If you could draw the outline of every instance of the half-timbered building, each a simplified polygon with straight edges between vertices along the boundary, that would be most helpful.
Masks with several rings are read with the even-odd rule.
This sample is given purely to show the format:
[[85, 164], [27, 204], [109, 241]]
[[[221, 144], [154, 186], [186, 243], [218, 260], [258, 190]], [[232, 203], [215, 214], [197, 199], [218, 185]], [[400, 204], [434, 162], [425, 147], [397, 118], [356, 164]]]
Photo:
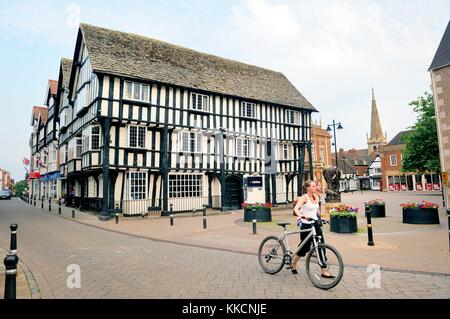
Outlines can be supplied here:
[[82, 24], [79, 29], [68, 88], [68, 100], [74, 117], [66, 122], [60, 136], [61, 147], [68, 147], [64, 164], [69, 200], [78, 200], [85, 205], [102, 211], [100, 218], [107, 219], [111, 208], [119, 206], [126, 215], [146, 213], [153, 210], [167, 214], [171, 206], [176, 212], [200, 208], [204, 205], [222, 209], [237, 209], [245, 199], [247, 176], [262, 177], [262, 182], [258, 189], [263, 194], [260, 200], [273, 203], [291, 201], [300, 193], [305, 171], [305, 154], [311, 146], [311, 113], [317, 111], [282, 73], [196, 51], [146, 37]]

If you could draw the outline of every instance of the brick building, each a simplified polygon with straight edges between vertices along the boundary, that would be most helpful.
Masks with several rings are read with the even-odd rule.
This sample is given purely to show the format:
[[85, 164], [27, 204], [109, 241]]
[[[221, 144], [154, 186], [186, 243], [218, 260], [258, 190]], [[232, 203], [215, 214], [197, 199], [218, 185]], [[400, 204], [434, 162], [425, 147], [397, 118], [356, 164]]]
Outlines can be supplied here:
[[[450, 88], [450, 21], [445, 32], [429, 69], [430, 72], [436, 112], [436, 118], [438, 135], [440, 152], [441, 171], [444, 172], [450, 173]], [[449, 207], [450, 193], [449, 183], [443, 186], [448, 210]]]
[[412, 172], [403, 172], [402, 168], [403, 152], [406, 146], [402, 139], [406, 135], [411, 131], [401, 131], [385, 146], [380, 147], [380, 151], [382, 171], [382, 185], [383, 191], [407, 191], [440, 190], [440, 178], [438, 174], [419, 174]]
[[311, 131], [312, 150], [311, 148], [313, 167], [313, 175], [315, 181], [320, 181], [323, 186], [326, 187], [326, 183], [323, 174], [323, 170], [332, 166], [331, 138], [331, 136], [327, 130], [322, 128], [320, 124], [312, 124]]
[[7, 170], [0, 169], [0, 190], [9, 189], [11, 188], [11, 176], [10, 172], [6, 171]]

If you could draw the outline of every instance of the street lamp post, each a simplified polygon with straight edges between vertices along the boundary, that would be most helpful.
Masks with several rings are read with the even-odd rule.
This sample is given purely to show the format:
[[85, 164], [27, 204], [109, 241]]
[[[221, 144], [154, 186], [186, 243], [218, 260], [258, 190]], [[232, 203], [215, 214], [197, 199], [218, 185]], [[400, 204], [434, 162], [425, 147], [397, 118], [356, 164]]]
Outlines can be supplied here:
[[[329, 132], [333, 130], [334, 144], [335, 150], [335, 154], [336, 168], [338, 168], [338, 157], [336, 139], [336, 127], [337, 125], [337, 129], [343, 129], [343, 128], [340, 122], [336, 123], [334, 119], [333, 118], [333, 123], [327, 125], [327, 131], [329, 131]], [[331, 130], [331, 125], [334, 128], [332, 129]]]

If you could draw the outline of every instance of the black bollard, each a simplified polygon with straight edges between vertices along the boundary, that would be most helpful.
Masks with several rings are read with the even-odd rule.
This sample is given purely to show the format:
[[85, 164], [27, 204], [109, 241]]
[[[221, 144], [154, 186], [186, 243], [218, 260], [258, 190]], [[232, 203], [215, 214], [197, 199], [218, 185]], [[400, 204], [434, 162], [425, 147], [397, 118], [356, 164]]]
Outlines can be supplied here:
[[61, 198], [59, 198], [58, 205], [58, 214], [62, 215], [61, 214]]
[[36, 195], [34, 195], [34, 206], [36, 206]]
[[370, 246], [374, 246], [373, 237], [373, 233], [371, 221], [371, 210], [369, 205], [365, 204], [365, 211], [367, 219], [368, 237], [368, 245]]
[[75, 218], [75, 201], [76, 200], [72, 199], [72, 218]]
[[41, 199], [41, 209], [44, 209], [44, 196], [42, 196]]
[[203, 208], [203, 229], [207, 229], [207, 225], [206, 214], [206, 205], [204, 205]]
[[51, 211], [51, 197], [49, 197], [49, 211]]
[[16, 255], [8, 255], [4, 258], [5, 272], [5, 282], [4, 295], [4, 299], [16, 299], [16, 281], [17, 267], [18, 259]]
[[173, 213], [173, 204], [170, 204], [170, 216], [169, 214], [170, 218], [170, 226], [174, 226]]
[[192, 217], [194, 217], [195, 213], [195, 209], [192, 209]]
[[257, 222], [256, 219], [256, 209], [254, 206], [252, 209], [252, 217], [253, 215], [252, 222], [253, 234], [255, 235], [257, 234], [256, 223]]
[[10, 250], [9, 254], [12, 255], [16, 255], [17, 253], [17, 233], [18, 225], [16, 224], [11, 224], [10, 227], [11, 233]]

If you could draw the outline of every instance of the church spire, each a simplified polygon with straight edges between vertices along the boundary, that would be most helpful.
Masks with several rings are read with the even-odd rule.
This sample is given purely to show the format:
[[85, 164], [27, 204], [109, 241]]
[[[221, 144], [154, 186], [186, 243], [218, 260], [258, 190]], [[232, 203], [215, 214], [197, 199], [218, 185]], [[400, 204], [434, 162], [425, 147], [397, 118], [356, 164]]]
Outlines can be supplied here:
[[383, 133], [381, 125], [380, 117], [378, 111], [373, 88], [372, 86], [372, 96], [371, 119], [371, 124], [370, 135], [367, 139], [368, 149], [368, 154], [374, 157], [379, 151], [379, 147], [387, 144], [387, 137]]
[[383, 131], [382, 130], [381, 123], [378, 111], [374, 94], [374, 90], [372, 87], [372, 99], [371, 120], [371, 128], [370, 139], [373, 140], [384, 139]]

